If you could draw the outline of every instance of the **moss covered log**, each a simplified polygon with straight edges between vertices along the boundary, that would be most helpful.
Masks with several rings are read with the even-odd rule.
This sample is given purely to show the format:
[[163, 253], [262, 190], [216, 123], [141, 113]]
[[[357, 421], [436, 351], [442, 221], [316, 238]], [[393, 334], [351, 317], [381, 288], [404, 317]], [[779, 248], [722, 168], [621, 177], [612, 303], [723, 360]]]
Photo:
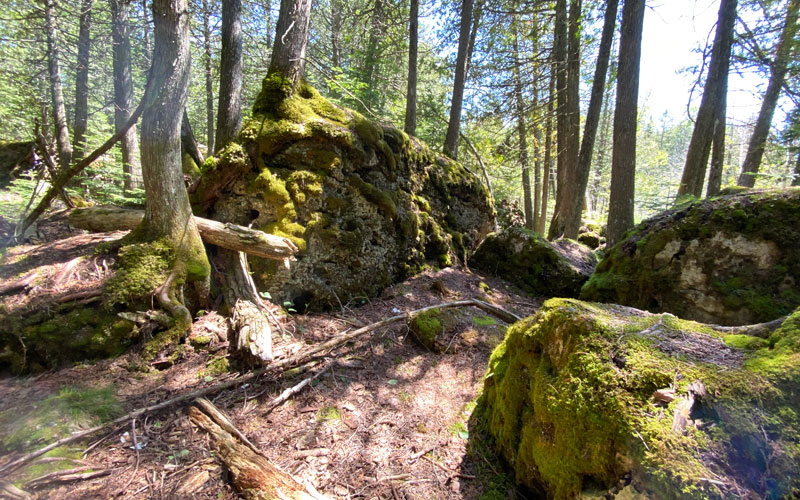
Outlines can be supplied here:
[[[569, 299], [550, 299], [537, 314], [511, 326], [503, 343], [492, 354], [475, 420], [489, 432], [499, 452], [514, 469], [517, 481], [558, 499], [610, 493], [628, 483], [627, 494], [641, 494], [643, 498], [791, 498], [800, 493], [800, 309], [766, 340], [723, 335], [702, 324], [681, 320], [667, 313], [656, 315], [621, 306], [588, 303]], [[688, 423], [685, 429], [673, 430], [674, 412], [699, 381], [707, 389], [704, 397], [698, 397], [686, 416]], [[658, 390], [673, 391], [673, 401], [653, 397]]]
[[581, 293], [581, 299], [623, 304], [655, 312], [667, 311], [684, 318], [725, 325], [739, 325], [769, 321], [787, 314], [800, 304], [800, 187], [780, 190], [747, 190], [685, 205], [643, 222], [616, 246], [610, 249]]
[[393, 282], [416, 273], [428, 266], [446, 266], [461, 261], [494, 226], [494, 211], [491, 198], [480, 180], [457, 163], [439, 156], [421, 142], [396, 129], [371, 122], [358, 113], [332, 104], [304, 82], [295, 94], [287, 99], [283, 80], [269, 75], [264, 81], [251, 118], [244, 125], [237, 142], [229, 145], [216, 157], [208, 158], [202, 168], [202, 179], [193, 197], [195, 212], [216, 220], [249, 226], [290, 239], [300, 250], [297, 261], [287, 269], [283, 264], [252, 258], [250, 263], [256, 283], [279, 301], [298, 301], [313, 308], [336, 307], [356, 297], [374, 295]]

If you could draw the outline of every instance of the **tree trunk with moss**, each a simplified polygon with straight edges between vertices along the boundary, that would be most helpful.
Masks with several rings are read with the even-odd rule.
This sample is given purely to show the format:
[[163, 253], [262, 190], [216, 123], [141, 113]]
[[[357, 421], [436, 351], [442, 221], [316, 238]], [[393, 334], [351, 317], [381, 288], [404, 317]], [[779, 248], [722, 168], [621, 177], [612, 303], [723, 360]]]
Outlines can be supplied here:
[[286, 84], [280, 86], [285, 98], [293, 95], [303, 75], [310, 17], [311, 0], [281, 0], [280, 10], [276, 28], [276, 33], [272, 53], [272, 57], [267, 78], [278, 74]]
[[185, 0], [153, 0], [154, 26], [154, 47], [152, 72], [148, 83], [147, 100], [142, 122], [142, 170], [146, 195], [145, 214], [141, 224], [134, 232], [131, 239], [144, 241], [165, 240], [174, 247], [175, 256], [170, 275], [157, 294], [160, 303], [173, 317], [176, 323], [170, 334], [182, 333], [191, 323], [191, 314], [181, 303], [180, 285], [186, 282], [207, 282], [211, 270], [193, 217], [181, 169], [180, 129], [189, 81], [189, 17]]

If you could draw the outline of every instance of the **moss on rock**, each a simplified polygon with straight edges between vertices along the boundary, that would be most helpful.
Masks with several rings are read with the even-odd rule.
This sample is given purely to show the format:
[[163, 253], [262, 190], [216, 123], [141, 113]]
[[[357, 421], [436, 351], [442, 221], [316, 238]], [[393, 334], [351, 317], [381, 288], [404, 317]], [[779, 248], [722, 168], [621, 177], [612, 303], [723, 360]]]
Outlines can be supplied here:
[[[725, 337], [700, 324], [682, 320], [668, 314], [654, 315], [622, 306], [594, 304], [568, 299], [547, 300], [540, 312], [511, 326], [504, 341], [493, 351], [475, 419], [491, 434], [497, 449], [513, 468], [518, 482], [543, 491], [551, 498], [579, 498], [586, 489], [610, 489], [629, 473], [635, 490], [646, 498], [726, 498], [733, 495], [756, 498], [789, 498], [800, 493], [800, 421], [797, 413], [800, 376], [800, 309], [771, 336], [769, 345], [753, 351], [727, 347]], [[702, 381], [708, 393], [694, 402], [686, 430], [673, 430], [673, 414], [692, 383]], [[654, 390], [673, 388], [678, 398], [667, 405], [652, 398]]]
[[582, 285], [588, 280], [595, 263], [594, 255], [587, 247], [567, 240], [551, 243], [537, 234], [525, 228], [513, 226], [488, 236], [470, 259], [470, 265], [478, 269], [489, 272], [513, 282], [530, 294], [566, 297], [577, 297]]
[[615, 247], [606, 251], [606, 255], [581, 293], [582, 299], [623, 304], [656, 312], [665, 311], [690, 319], [728, 325], [738, 325], [768, 321], [787, 314], [800, 304], [800, 293], [796, 290], [800, 279], [800, 225], [792, 222], [800, 220], [800, 188], [780, 190], [750, 190], [685, 205], [643, 222]]

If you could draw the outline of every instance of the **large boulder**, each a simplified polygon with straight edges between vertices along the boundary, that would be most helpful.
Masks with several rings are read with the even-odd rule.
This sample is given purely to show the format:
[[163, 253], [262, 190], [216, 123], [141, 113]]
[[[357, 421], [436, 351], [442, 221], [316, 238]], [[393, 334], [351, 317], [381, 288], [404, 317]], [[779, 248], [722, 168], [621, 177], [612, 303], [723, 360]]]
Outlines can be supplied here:
[[623, 306], [588, 303], [570, 299], [550, 299], [536, 315], [514, 324], [491, 356], [484, 387], [472, 424], [488, 431], [500, 455], [512, 466], [517, 481], [555, 499], [612, 497], [645, 499], [714, 498], [796, 498], [800, 489], [800, 308], [766, 339], [740, 333], [723, 334], [704, 325], [679, 319], [668, 313], [655, 315]]
[[293, 97], [285, 99], [280, 78], [266, 77], [252, 116], [240, 132], [239, 141], [226, 147], [217, 158], [207, 159], [194, 200], [196, 212], [218, 220], [246, 225], [292, 239], [301, 250], [289, 267], [278, 262], [253, 258], [249, 259], [256, 283], [276, 300], [317, 307], [338, 306], [354, 297], [374, 295], [393, 282], [413, 274], [430, 264], [443, 267], [462, 260], [493, 227], [495, 215], [490, 195], [479, 179], [458, 163], [436, 154], [421, 142], [392, 127], [377, 125], [355, 112], [331, 104], [304, 82]]
[[621, 242], [608, 251], [581, 293], [581, 299], [622, 304], [657, 312], [666, 311], [687, 319], [726, 325], [740, 325], [772, 320], [788, 313], [800, 304], [800, 188], [780, 190], [747, 191], [698, 202], [669, 211], [643, 222]]
[[589, 248], [572, 240], [562, 239], [551, 243], [534, 232], [522, 227], [510, 227], [491, 234], [483, 241], [469, 261], [470, 266], [509, 280], [530, 294], [564, 297], [577, 297], [583, 284], [589, 279], [596, 263], [595, 256]]

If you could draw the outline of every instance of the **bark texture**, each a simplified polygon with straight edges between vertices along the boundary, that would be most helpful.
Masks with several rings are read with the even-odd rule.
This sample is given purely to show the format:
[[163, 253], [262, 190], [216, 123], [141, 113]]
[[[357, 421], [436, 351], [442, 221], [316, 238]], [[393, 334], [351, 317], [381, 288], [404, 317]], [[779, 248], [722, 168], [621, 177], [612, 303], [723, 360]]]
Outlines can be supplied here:
[[800, 0], [790, 0], [788, 5], [786, 18], [775, 53], [775, 58], [771, 65], [771, 71], [769, 83], [752, 133], [744, 163], [738, 181], [738, 185], [746, 187], [754, 187], [756, 176], [759, 170], [775, 109], [788, 69], [788, 65], [797, 51], [795, 39], [798, 29], [798, 10], [800, 6]]
[[215, 150], [219, 151], [236, 138], [241, 126], [242, 54], [242, 7], [241, 0], [223, 0], [222, 7], [222, 40], [220, 76], [219, 101], [217, 115], [217, 128], [214, 143]]
[[534, 229], [533, 203], [532, 200], [527, 138], [527, 126], [525, 117], [526, 109], [523, 97], [523, 88], [519, 69], [521, 65], [519, 54], [517, 24], [515, 18], [514, 22], [513, 45], [514, 69], [513, 67], [514, 89], [514, 97], [517, 125], [519, 161], [521, 171], [523, 194], [523, 204], [525, 219], [525, 224], [527, 228]]
[[554, 111], [554, 102], [556, 97], [555, 90], [555, 66], [551, 65], [551, 69], [548, 88], [548, 95], [547, 108], [545, 116], [545, 143], [544, 160], [541, 189], [541, 209], [538, 221], [539, 225], [536, 230], [542, 235], [545, 234], [551, 177], [552, 165], [552, 152], [553, 142], [552, 137], [553, 133], [552, 124], [552, 119]]
[[459, 36], [459, 41], [449, 119], [443, 150], [444, 154], [453, 159], [457, 159], [461, 116], [468, 61], [469, 44], [472, 20], [473, 0], [463, 0], [462, 5]]
[[[131, 70], [131, 64], [130, 31], [128, 19], [128, 12], [129, 0], [110, 0], [112, 19], [113, 64], [114, 78], [115, 126], [119, 130], [129, 120], [133, 110], [133, 86]], [[141, 167], [137, 133], [135, 127], [130, 127], [120, 141], [122, 155], [124, 178], [124, 186], [127, 192], [141, 186]]]
[[416, 111], [417, 89], [417, 64], [418, 42], [418, 22], [419, 0], [410, 0], [409, 29], [409, 62], [408, 73], [407, 96], [404, 130], [409, 135], [416, 135]]
[[278, 75], [289, 84], [285, 97], [293, 95], [303, 75], [304, 69], [308, 30], [310, 18], [311, 0], [281, 0], [280, 10], [276, 28], [276, 34], [272, 54], [272, 58], [268, 72], [268, 78], [273, 75]]
[[89, 91], [88, 84], [91, 41], [91, 29], [93, 0], [82, 0], [79, 21], [78, 50], [76, 74], [75, 107], [75, 114], [73, 131], [74, 161], [80, 161], [85, 153], [88, 116], [88, 95]]
[[57, 33], [55, 0], [44, 0], [48, 55], [48, 70], [50, 82], [50, 89], [55, 126], [59, 165], [60, 169], [64, 171], [68, 169], [71, 162], [73, 151], [69, 136], [59, 59], [59, 49]]
[[212, 65], [211, 56], [210, 10], [208, 0], [203, 0], [202, 6], [203, 12], [203, 28], [204, 70], [206, 98], [206, 115], [207, 145], [209, 153], [214, 152], [215, 150], [214, 104]]
[[607, 247], [610, 248], [620, 240], [625, 231], [632, 227], [634, 220], [634, 204], [636, 132], [640, 58], [645, 4], [644, 0], [627, 0], [623, 6], [619, 59], [616, 109], [614, 119], [612, 168], [607, 233]]
[[690, 195], [698, 198], [701, 196], [709, 155], [720, 115], [720, 108], [726, 103], [725, 94], [728, 86], [723, 84], [723, 78], [726, 83], [736, 18], [737, 0], [721, 0], [714, 43], [704, 90], [688, 149], [686, 162], [677, 196]]

